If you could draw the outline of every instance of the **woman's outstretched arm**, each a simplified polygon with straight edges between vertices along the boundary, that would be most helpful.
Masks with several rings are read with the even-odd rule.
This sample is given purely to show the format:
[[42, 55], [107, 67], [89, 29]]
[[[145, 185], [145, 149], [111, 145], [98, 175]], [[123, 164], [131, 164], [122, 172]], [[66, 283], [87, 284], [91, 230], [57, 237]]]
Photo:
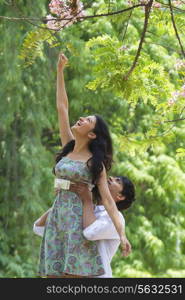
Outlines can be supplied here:
[[68, 107], [68, 99], [65, 87], [64, 76], [64, 68], [68, 60], [66, 56], [63, 54], [59, 54], [59, 57], [57, 67], [57, 88], [56, 99], [56, 103], [58, 114], [59, 125], [60, 135], [62, 146], [63, 146], [75, 137], [72, 134], [69, 122]]
[[120, 218], [119, 212], [115, 203], [115, 202], [110, 193], [107, 181], [107, 176], [106, 171], [104, 166], [98, 183], [98, 187], [102, 201], [103, 204], [113, 222], [114, 225], [120, 237], [120, 240], [123, 252], [123, 255], [125, 255], [131, 251], [131, 246], [126, 237], [125, 233], [125, 229], [122, 222]]

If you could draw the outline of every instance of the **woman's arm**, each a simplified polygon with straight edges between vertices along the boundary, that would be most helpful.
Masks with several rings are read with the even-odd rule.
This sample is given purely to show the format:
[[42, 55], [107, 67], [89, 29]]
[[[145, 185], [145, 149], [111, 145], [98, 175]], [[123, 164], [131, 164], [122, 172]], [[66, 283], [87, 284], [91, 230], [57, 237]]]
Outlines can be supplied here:
[[131, 251], [131, 246], [127, 239], [125, 235], [125, 230], [120, 218], [119, 212], [116, 205], [114, 200], [111, 195], [108, 187], [107, 178], [105, 167], [103, 167], [103, 171], [102, 172], [98, 183], [98, 187], [102, 201], [103, 204], [113, 222], [114, 225], [120, 237], [121, 245], [123, 250], [123, 254], [124, 254]]
[[75, 137], [72, 134], [69, 122], [68, 109], [68, 99], [67, 94], [65, 88], [64, 75], [63, 71], [66, 64], [68, 60], [64, 54], [59, 54], [59, 57], [57, 67], [57, 88], [56, 103], [58, 114], [59, 125], [60, 135], [62, 146], [63, 146]]

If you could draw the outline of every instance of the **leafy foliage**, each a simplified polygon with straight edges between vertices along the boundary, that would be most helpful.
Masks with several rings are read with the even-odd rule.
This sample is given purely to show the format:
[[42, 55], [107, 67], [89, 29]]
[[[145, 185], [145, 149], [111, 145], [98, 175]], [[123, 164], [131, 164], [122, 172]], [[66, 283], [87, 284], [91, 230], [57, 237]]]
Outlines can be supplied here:
[[24, 61], [24, 66], [26, 67], [32, 65], [37, 57], [43, 58], [43, 51], [44, 41], [45, 43], [47, 42], [51, 47], [55, 47], [59, 45], [54, 35], [52, 35], [48, 29], [43, 25], [42, 28], [37, 29], [27, 33], [27, 34], [22, 45], [22, 50], [21, 48], [19, 58]]
[[147, 54], [143, 54], [139, 64], [134, 73], [128, 80], [124, 79], [124, 75], [128, 72], [130, 65], [134, 58], [135, 51], [134, 50], [134, 46], [127, 50], [122, 49], [120, 41], [107, 35], [103, 35], [96, 38], [92, 38], [87, 44], [87, 47], [93, 48], [92, 54], [96, 60], [96, 64], [93, 69], [94, 73], [96, 73], [96, 79], [88, 84], [87, 87], [95, 91], [99, 87], [105, 89], [107, 88], [112, 91], [117, 95], [125, 99], [135, 107], [140, 98], [145, 104], [149, 102], [155, 106], [162, 101], [166, 100], [169, 97], [170, 93], [173, 89], [173, 85], [169, 81], [168, 74], [160, 64], [151, 60]]

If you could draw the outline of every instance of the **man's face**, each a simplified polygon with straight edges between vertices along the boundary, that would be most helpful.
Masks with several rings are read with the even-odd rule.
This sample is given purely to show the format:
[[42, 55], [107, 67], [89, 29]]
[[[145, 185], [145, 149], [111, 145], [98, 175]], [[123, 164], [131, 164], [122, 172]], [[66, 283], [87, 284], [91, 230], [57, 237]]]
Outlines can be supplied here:
[[123, 185], [121, 180], [122, 179], [118, 177], [114, 177], [110, 176], [108, 179], [108, 184], [110, 192], [115, 202], [120, 202], [118, 201], [124, 200], [124, 196], [122, 194], [123, 189]]

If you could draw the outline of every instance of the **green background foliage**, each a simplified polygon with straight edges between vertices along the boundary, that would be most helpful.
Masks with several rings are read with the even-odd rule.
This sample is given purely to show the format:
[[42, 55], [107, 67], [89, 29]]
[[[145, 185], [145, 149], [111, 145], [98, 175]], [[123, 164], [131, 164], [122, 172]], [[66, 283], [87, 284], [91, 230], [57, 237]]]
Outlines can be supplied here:
[[[56, 107], [56, 64], [59, 51], [63, 51], [69, 59], [69, 65], [64, 72], [70, 108], [70, 121], [72, 125], [81, 116], [100, 113], [109, 124], [114, 144], [114, 157], [115, 163], [111, 171], [112, 176], [118, 174], [128, 176], [135, 183], [137, 199], [132, 207], [124, 212], [126, 223], [126, 232], [133, 249], [129, 257], [123, 259], [119, 250], [112, 261], [113, 275], [117, 277], [185, 277], [185, 271], [185, 154], [184, 146], [185, 130], [184, 121], [176, 122], [164, 122], [182, 117], [185, 101], [181, 96], [172, 107], [167, 104], [172, 92], [180, 90], [184, 82], [184, 70], [178, 71], [175, 67], [176, 59], [182, 59], [179, 46], [172, 25], [168, 8], [152, 9], [144, 45], [136, 67], [128, 80], [123, 79], [134, 60], [143, 26], [144, 14], [143, 8], [138, 8], [133, 11], [129, 20], [130, 12], [112, 16], [88, 19], [74, 24], [58, 33], [49, 32], [43, 23], [34, 23], [41, 27], [34, 26], [27, 22], [0, 21], [0, 63], [1, 67], [0, 96], [1, 101], [0, 150], [0, 277], [36, 277], [40, 240], [32, 231], [33, 222], [53, 203], [54, 197], [52, 169], [56, 152], [61, 148]], [[6, 1], [0, 1], [0, 15], [12, 17], [21, 15], [41, 17], [48, 14], [48, 1], [33, 1], [21, 0], [17, 2], [20, 12]], [[108, 12], [109, 1], [96, 0], [87, 11], [88, 16]], [[185, 24], [184, 14], [175, 10], [176, 24], [185, 47], [185, 42], [182, 35]], [[127, 1], [111, 1], [110, 12], [128, 7]]]

